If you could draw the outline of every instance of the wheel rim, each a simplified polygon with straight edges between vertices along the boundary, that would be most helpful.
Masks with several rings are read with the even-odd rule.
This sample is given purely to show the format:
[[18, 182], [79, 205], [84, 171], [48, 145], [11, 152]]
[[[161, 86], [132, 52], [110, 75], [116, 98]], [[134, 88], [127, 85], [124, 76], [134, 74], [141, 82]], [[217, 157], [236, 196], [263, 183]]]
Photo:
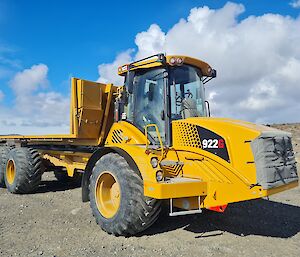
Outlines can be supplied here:
[[96, 182], [95, 189], [95, 195], [97, 207], [103, 217], [107, 218], [112, 218], [117, 212], [120, 206], [121, 195], [120, 192], [120, 187], [118, 182], [114, 175], [107, 171], [101, 173]]
[[7, 181], [9, 184], [13, 184], [15, 178], [16, 172], [15, 164], [13, 160], [9, 160], [6, 167], [6, 177]]

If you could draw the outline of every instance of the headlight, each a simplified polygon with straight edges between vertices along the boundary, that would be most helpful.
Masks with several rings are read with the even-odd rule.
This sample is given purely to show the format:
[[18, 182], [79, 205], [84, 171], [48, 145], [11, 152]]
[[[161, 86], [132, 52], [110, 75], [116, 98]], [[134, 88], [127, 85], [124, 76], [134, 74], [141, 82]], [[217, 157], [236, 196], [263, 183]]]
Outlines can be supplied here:
[[171, 65], [175, 65], [176, 63], [176, 58], [174, 57], [172, 57], [169, 62], [170, 62]]
[[175, 57], [171, 57], [169, 61], [170, 65], [173, 65], [171, 66], [175, 65], [179, 65], [179, 66], [183, 64], [184, 61], [182, 57], [178, 57], [174, 56]]
[[156, 180], [159, 182], [163, 180], [163, 172], [161, 171], [157, 171], [156, 174]]
[[150, 162], [153, 168], [157, 168], [158, 164], [158, 159], [156, 157], [152, 157], [154, 158], [151, 158]]
[[182, 65], [183, 63], [183, 59], [179, 57], [176, 59], [177, 66], [178, 65]]

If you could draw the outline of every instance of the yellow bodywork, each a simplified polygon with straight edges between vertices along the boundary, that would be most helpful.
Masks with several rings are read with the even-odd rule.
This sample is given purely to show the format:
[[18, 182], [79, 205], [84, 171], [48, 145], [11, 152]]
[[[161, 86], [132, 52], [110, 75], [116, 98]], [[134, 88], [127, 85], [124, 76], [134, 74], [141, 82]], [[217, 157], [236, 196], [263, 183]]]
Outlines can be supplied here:
[[[172, 127], [173, 143], [172, 147], [166, 148], [161, 145], [153, 149], [149, 148], [146, 134], [128, 122], [124, 121], [114, 122], [114, 99], [118, 96], [117, 87], [110, 84], [104, 84], [73, 78], [71, 96], [70, 135], [22, 136], [1, 136], [0, 140], [24, 142], [39, 145], [94, 146], [121, 149], [127, 153], [134, 161], [140, 172], [144, 182], [144, 196], [160, 199], [172, 199], [175, 206], [186, 209], [197, 209], [200, 200], [201, 208], [206, 208], [223, 205], [230, 203], [263, 197], [297, 186], [296, 182], [264, 191], [261, 186], [256, 185], [256, 168], [250, 142], [266, 130], [275, 130], [270, 128], [232, 119], [210, 118], [190, 118], [182, 120], [172, 121]], [[43, 158], [49, 160], [53, 165], [65, 167], [69, 176], [73, 176], [74, 172], [79, 170], [84, 171], [92, 153], [75, 150], [58, 150], [45, 148], [39, 150]], [[222, 136], [226, 143], [230, 162], [202, 149], [200, 138], [196, 132], [196, 126], [201, 126]], [[207, 63], [190, 57], [182, 56], [174, 56], [182, 58], [183, 62], [200, 68], [204, 76], [209, 76], [211, 68]], [[113, 216], [119, 206], [118, 193], [118, 185], [114, 186], [114, 179], [110, 176], [111, 188], [114, 193], [114, 204], [108, 207], [107, 217]], [[160, 66], [160, 62], [152, 62], [148, 61], [141, 62], [136, 69], [146, 69]], [[159, 170], [170, 180], [157, 182], [156, 175]], [[154, 169], [151, 164], [151, 158], [158, 158], [160, 164]], [[99, 202], [105, 204], [113, 199], [103, 199], [99, 196]], [[119, 71], [119, 75], [125, 75], [126, 69], [121, 67]], [[166, 56], [167, 63], [171, 66], [170, 61], [173, 56]], [[13, 177], [13, 171], [9, 169], [10, 174], [9, 179]]]
[[[156, 149], [147, 154], [144, 138], [139, 144], [136, 138], [142, 138], [142, 133], [136, 129], [130, 130], [127, 128], [132, 125], [126, 122], [118, 122], [113, 125], [107, 139], [106, 143], [109, 148], [115, 146], [125, 150], [130, 156], [134, 156], [134, 159], [140, 171], [144, 181], [144, 195], [159, 199], [164, 199], [175, 198], [174, 205], [183, 208], [187, 206], [192, 209], [197, 208], [198, 201], [198, 197], [201, 196], [201, 208], [224, 205], [229, 203], [264, 197], [297, 186], [299, 182], [294, 182], [286, 185], [268, 190], [263, 190], [261, 186], [252, 186], [256, 184], [256, 169], [253, 156], [249, 142], [257, 137], [264, 131], [273, 129], [268, 127], [257, 125], [247, 122], [229, 119], [211, 118], [200, 118], [196, 117], [172, 122], [173, 132], [173, 144], [172, 148], [164, 150], [164, 156], [161, 163], [168, 161], [173, 163], [169, 166], [159, 166], [154, 169], [150, 163], [151, 158], [156, 157], [160, 158], [160, 149]], [[194, 131], [196, 124], [212, 130], [223, 136], [226, 142], [228, 148], [230, 159], [230, 163], [213, 154], [203, 150], [199, 147], [200, 141], [195, 135]], [[163, 170], [165, 176], [179, 178], [171, 182], [157, 182], [155, 175], [158, 170]], [[113, 143], [112, 136], [115, 130], [120, 131], [120, 137], [124, 139], [118, 143]]]

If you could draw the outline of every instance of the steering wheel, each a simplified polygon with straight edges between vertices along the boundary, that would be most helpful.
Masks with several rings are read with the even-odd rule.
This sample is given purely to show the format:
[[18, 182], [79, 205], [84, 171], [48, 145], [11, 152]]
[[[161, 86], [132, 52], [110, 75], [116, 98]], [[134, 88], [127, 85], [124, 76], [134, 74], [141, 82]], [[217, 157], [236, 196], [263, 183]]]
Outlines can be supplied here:
[[183, 97], [176, 92], [176, 99], [175, 97], [176, 101], [176, 106], [181, 106], [183, 99], [188, 98], [193, 98], [193, 94], [191, 93], [189, 89], [188, 88], [186, 93], [184, 93], [184, 97]]
[[183, 98], [179, 95], [178, 95], [176, 91], [176, 99], [175, 97], [176, 101], [176, 106], [181, 106], [181, 105]]
[[185, 96], [185, 98], [193, 98], [193, 94], [191, 93], [189, 89], [186, 90], [188, 91], [184, 94]]

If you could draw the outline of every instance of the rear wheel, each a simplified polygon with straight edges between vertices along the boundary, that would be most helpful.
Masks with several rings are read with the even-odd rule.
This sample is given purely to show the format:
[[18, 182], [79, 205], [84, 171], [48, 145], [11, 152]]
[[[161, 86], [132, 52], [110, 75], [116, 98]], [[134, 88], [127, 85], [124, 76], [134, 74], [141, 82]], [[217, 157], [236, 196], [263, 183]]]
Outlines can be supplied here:
[[22, 147], [13, 149], [9, 152], [5, 162], [5, 183], [7, 188], [9, 192], [22, 194], [23, 193], [30, 193], [35, 191], [38, 187], [40, 183], [43, 172], [40, 155], [35, 149]]
[[94, 168], [90, 180], [90, 203], [93, 215], [102, 229], [110, 234], [126, 236], [133, 235], [145, 230], [155, 222], [159, 216], [161, 204], [159, 200], [149, 198], [144, 196], [142, 179], [137, 172], [130, 168], [125, 159], [116, 153], [110, 153], [100, 158]]
[[13, 148], [11, 147], [4, 146], [0, 147], [0, 187], [5, 187], [5, 177], [6, 163], [8, 156], [9, 151]]

